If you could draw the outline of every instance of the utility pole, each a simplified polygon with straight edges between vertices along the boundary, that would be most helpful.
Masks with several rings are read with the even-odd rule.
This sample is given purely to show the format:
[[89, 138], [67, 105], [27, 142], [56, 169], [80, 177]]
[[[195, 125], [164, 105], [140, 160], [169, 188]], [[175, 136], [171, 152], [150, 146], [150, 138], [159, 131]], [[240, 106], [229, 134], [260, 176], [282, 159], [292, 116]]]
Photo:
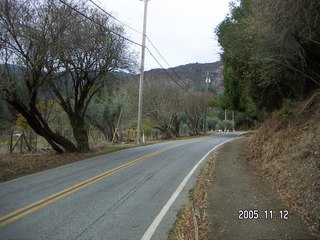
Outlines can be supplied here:
[[206, 94], [208, 91], [208, 84], [211, 83], [211, 78], [210, 80], [209, 72], [207, 72], [207, 77], [205, 82], [206, 84]]
[[147, 9], [148, 1], [150, 0], [142, 0], [144, 1], [144, 14], [143, 25], [142, 44], [141, 60], [140, 65], [140, 72], [139, 91], [139, 96], [138, 111], [138, 115], [137, 134], [137, 143], [141, 143], [141, 133], [142, 119], [142, 115], [143, 95], [143, 91], [144, 71], [145, 52], [146, 44], [146, 36], [147, 16]]
[[[205, 111], [204, 127], [204, 134], [208, 133], [207, 132], [207, 108]], [[206, 95], [208, 91], [208, 84], [211, 83], [211, 80], [209, 76], [209, 72], [207, 72], [207, 76], [205, 81], [206, 85]]]
[[227, 109], [225, 109], [225, 123], [224, 132], [228, 131], [227, 130], [226, 126], [227, 116]]
[[232, 110], [232, 122], [233, 132], [235, 132], [235, 121], [234, 110]]

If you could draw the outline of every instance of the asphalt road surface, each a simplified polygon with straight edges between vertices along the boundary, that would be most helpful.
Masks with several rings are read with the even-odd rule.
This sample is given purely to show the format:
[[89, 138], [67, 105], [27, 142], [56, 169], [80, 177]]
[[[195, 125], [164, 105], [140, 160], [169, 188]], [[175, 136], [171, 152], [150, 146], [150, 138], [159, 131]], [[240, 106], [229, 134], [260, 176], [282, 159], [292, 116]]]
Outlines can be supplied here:
[[193, 185], [200, 166], [206, 159], [206, 154], [215, 147], [238, 135], [240, 133], [220, 133], [211, 136], [178, 141], [174, 141], [134, 148], [99, 156], [61, 167], [0, 184], [0, 240], [11, 239], [114, 239], [128, 240], [133, 239], [167, 239], [167, 234], [175, 220], [176, 213], [182, 206], [186, 199], [188, 191]]

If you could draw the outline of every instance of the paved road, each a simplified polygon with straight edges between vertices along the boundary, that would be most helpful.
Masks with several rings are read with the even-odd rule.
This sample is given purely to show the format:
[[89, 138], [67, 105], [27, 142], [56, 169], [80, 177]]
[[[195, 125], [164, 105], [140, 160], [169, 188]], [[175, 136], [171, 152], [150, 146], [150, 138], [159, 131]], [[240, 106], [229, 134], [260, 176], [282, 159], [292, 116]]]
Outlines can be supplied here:
[[[151, 224], [181, 183], [202, 157], [213, 148], [237, 135], [232, 133], [219, 133], [211, 136], [185, 140], [168, 142], [125, 150], [92, 158], [73, 164], [14, 180], [0, 185], [0, 239], [122, 239], [141, 239]], [[153, 239], [166, 239], [166, 234], [174, 221], [176, 212], [182, 205], [188, 190], [193, 185], [196, 172], [160, 222], [151, 234]]]

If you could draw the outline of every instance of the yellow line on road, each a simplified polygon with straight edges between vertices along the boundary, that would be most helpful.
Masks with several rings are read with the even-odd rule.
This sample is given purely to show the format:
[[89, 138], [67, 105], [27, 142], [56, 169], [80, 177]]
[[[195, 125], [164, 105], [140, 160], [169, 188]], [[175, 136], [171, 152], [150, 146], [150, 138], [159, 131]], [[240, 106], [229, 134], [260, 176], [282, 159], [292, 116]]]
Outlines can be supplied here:
[[28, 205], [15, 211], [8, 214], [0, 218], [0, 228], [23, 217], [42, 208], [55, 202], [79, 190], [91, 185], [96, 182], [97, 182], [114, 174], [123, 170], [139, 163], [164, 152], [175, 148], [193, 143], [194, 142], [188, 142], [190, 143], [185, 143], [165, 148], [149, 154], [122, 165], [110, 170], [95, 176], [89, 179], [65, 189], [47, 197], [36, 202]]

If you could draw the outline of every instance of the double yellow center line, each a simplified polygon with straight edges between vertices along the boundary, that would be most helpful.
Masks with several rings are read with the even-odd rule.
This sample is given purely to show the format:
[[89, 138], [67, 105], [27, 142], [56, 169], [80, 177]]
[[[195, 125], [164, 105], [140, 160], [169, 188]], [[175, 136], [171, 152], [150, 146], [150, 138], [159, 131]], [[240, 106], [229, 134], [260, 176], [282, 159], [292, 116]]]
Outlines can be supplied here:
[[190, 143], [185, 143], [173, 146], [168, 147], [157, 151], [144, 156], [122, 165], [110, 170], [95, 176], [91, 178], [65, 189], [45, 198], [19, 209], [4, 216], [0, 218], [0, 228], [23, 217], [42, 208], [55, 202], [75, 192], [103, 179], [132, 166], [155, 156], [160, 154], [164, 152], [175, 148], [193, 143], [194, 142], [188, 142]]

